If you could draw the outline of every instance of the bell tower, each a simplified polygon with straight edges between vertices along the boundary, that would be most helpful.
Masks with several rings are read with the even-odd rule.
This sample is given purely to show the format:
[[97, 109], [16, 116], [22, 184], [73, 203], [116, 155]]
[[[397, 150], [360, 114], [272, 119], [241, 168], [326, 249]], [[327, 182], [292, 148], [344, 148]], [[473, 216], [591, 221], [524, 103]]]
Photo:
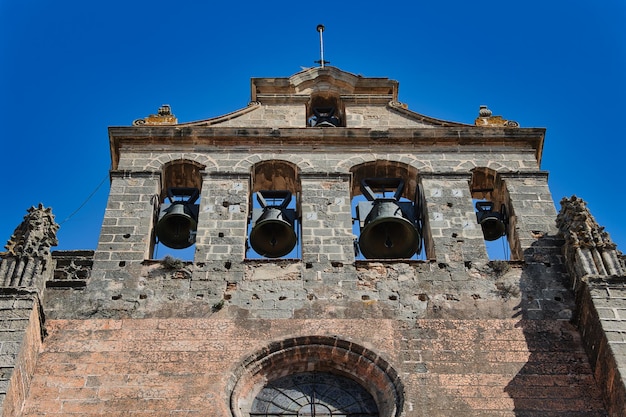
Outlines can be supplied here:
[[588, 264], [602, 258], [609, 267], [593, 269], [617, 275], [625, 272], [616, 251], [606, 254], [606, 241], [581, 258], [578, 238], [563, 248], [571, 218], [580, 219], [579, 201], [555, 224], [557, 214], [541, 163], [545, 129], [519, 126], [482, 106], [473, 125], [441, 120], [417, 113], [399, 101], [399, 83], [391, 79], [358, 76], [328, 65], [324, 64], [286, 77], [251, 79], [251, 101], [245, 108], [202, 121], [180, 122], [168, 105], [128, 126], [110, 127], [111, 190], [91, 271], [72, 281], [71, 254], [64, 254], [65, 277], [47, 285], [43, 305], [49, 333], [32, 385], [25, 416], [37, 414], [44, 406], [67, 412], [171, 415], [176, 414], [236, 417], [304, 415], [385, 417], [519, 415], [604, 415], [601, 388], [596, 384], [584, 347], [603, 351], [569, 321], [578, 317], [586, 325], [590, 295], [583, 297], [586, 269], [577, 268], [579, 257]]

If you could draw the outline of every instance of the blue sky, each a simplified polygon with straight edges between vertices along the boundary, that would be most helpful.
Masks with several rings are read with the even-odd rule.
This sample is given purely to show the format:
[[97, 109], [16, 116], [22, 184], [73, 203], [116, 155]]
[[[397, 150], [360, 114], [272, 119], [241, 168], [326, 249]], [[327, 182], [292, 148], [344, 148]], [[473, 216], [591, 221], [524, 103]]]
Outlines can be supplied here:
[[169, 103], [180, 122], [199, 120], [233, 111], [248, 105], [250, 77], [288, 77], [319, 59], [317, 24], [324, 23], [325, 58], [343, 70], [371, 77], [387, 77], [400, 81], [400, 99], [414, 111], [437, 118], [473, 124], [480, 104], [487, 104], [495, 114], [519, 122], [522, 127], [547, 127], [542, 169], [550, 171], [549, 183], [558, 210], [560, 198], [574, 194], [586, 200], [599, 223], [607, 228], [619, 248], [626, 251], [626, 227], [622, 216], [626, 206], [626, 3], [622, 0], [604, 0], [600, 2], [531, 0], [499, 2], [442, 1], [234, 2], [138, 0], [72, 1], [0, 0], [0, 115], [2, 147], [0, 169], [4, 196], [0, 219], [0, 244], [4, 244], [31, 205], [51, 206], [60, 225], [58, 249], [95, 249], [108, 193], [108, 179], [76, 214], [72, 215], [107, 176], [110, 165], [107, 126], [129, 126], [133, 120], [155, 113], [160, 105]]

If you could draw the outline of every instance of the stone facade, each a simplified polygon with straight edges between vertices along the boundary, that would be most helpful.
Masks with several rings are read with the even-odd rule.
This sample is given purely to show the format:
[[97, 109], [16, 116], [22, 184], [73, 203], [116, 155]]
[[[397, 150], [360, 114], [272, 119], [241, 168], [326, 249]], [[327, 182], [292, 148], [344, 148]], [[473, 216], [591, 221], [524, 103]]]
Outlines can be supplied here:
[[[332, 67], [308, 69], [289, 78], [253, 78], [250, 106], [214, 119], [179, 124], [168, 105], [131, 126], [109, 128], [112, 155], [111, 190], [96, 251], [45, 253], [48, 268], [39, 268], [28, 285], [9, 277], [7, 266], [16, 256], [10, 248], [0, 266], [11, 301], [0, 312], [8, 317], [23, 309], [30, 314], [21, 326], [19, 355], [7, 356], [6, 369], [19, 369], [23, 384], [7, 377], [3, 416], [142, 415], [278, 416], [290, 414], [344, 415], [349, 408], [339, 395], [318, 404], [305, 394], [298, 402], [259, 399], [276, 389], [271, 384], [288, 375], [324, 375], [324, 381], [347, 377], [371, 396], [377, 416], [626, 416], [624, 393], [623, 317], [624, 267], [621, 255], [574, 198], [557, 214], [540, 162], [545, 130], [521, 127], [482, 108], [474, 126], [444, 121], [417, 114], [398, 102], [398, 83], [389, 79], [358, 77]], [[405, 185], [401, 196], [413, 207], [425, 250], [409, 258], [365, 258], [354, 251], [359, 243], [354, 208], [364, 178], [401, 178]], [[248, 238], [255, 194], [264, 190], [284, 190], [294, 195], [298, 242], [293, 254], [277, 258], [250, 255]], [[201, 190], [192, 259], [154, 258], [160, 210], [170, 187], [191, 187]], [[506, 213], [502, 240], [510, 259], [490, 259], [474, 205], [485, 198]], [[45, 318], [42, 337], [35, 337], [41, 318]], [[260, 404], [274, 404], [276, 409], [260, 412]], [[334, 390], [348, 389], [337, 381]], [[324, 127], [315, 126], [326, 116]]]

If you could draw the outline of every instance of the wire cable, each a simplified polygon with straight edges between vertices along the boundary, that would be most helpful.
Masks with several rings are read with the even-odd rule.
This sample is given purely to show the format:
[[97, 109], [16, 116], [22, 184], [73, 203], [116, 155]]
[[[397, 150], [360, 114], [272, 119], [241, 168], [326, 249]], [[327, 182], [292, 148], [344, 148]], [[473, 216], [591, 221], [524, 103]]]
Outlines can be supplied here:
[[83, 202], [79, 207], [58, 224], [61, 225], [68, 221], [69, 220], [81, 210], [87, 203], [96, 193], [104, 183], [109, 176], [109, 175], [108, 171], [107, 173], [100, 183], [98, 185], [91, 193]]

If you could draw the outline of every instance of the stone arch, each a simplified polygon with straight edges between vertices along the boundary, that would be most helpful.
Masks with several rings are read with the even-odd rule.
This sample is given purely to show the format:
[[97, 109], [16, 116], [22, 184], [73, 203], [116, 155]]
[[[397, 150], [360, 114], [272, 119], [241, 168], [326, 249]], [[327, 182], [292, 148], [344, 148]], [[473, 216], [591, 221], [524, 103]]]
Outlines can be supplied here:
[[256, 163], [251, 167], [252, 183], [251, 191], [254, 192], [261, 190], [286, 190], [294, 194], [300, 193], [301, 189], [299, 178], [300, 171], [297, 165], [288, 161], [274, 159], [276, 160], [263, 160]]
[[350, 172], [352, 173], [351, 196], [361, 194], [360, 187], [360, 181], [364, 178], [380, 177], [391, 178], [402, 178], [405, 182], [404, 190], [402, 196], [414, 202], [418, 183], [418, 172], [417, 168], [406, 163], [397, 161], [376, 159], [371, 161], [365, 162], [351, 167]]
[[500, 172], [506, 169], [507, 168], [506, 166], [499, 162], [493, 161], [489, 161], [487, 165], [488, 168], [498, 172]]
[[401, 415], [404, 402], [404, 388], [399, 376], [390, 364], [374, 352], [352, 342], [329, 336], [305, 336], [274, 342], [245, 358], [234, 372], [229, 385], [232, 389], [230, 397], [231, 412], [233, 417], [248, 417], [251, 406], [258, 393], [270, 382], [286, 375], [314, 371], [348, 378], [357, 383], [372, 396], [377, 406], [380, 417], [397, 417]]
[[416, 156], [410, 155], [402, 155], [398, 157], [398, 155], [382, 155], [384, 156], [372, 154], [370, 155], [360, 155], [351, 157], [338, 162], [334, 169], [338, 172], [351, 172], [353, 168], [367, 163], [371, 163], [384, 160], [392, 164], [404, 164], [409, 167], [413, 167], [416, 171], [423, 172], [428, 172], [432, 171], [431, 165], [420, 160]]
[[289, 163], [295, 166], [301, 171], [313, 170], [313, 164], [309, 161], [297, 155], [270, 154], [262, 155], [255, 154], [241, 160], [232, 168], [236, 172], [250, 172], [253, 166], [263, 162], [276, 161], [282, 161], [286, 163]]
[[259, 256], [269, 258], [288, 257], [300, 257], [300, 228], [301, 208], [300, 199], [301, 191], [300, 170], [296, 164], [283, 160], [275, 159], [271, 160], [262, 160], [251, 166], [250, 181], [249, 210], [251, 214], [248, 226], [248, 240], [247, 257], [255, 257]]
[[164, 163], [161, 168], [162, 172], [161, 197], [162, 202], [167, 195], [167, 190], [172, 187], [183, 188], [194, 188], [201, 191], [202, 185], [202, 177], [201, 173], [205, 168], [205, 166], [197, 162], [186, 159], [177, 159]]
[[193, 164], [200, 166], [206, 171], [212, 171], [217, 170], [217, 163], [206, 155], [198, 153], [165, 153], [159, 155], [150, 161], [147, 166], [147, 170], [160, 171], [165, 165], [174, 161], [181, 160], [188, 161]]
[[476, 168], [477, 166], [474, 161], [464, 161], [460, 163], [452, 170], [455, 172], [469, 172]]

